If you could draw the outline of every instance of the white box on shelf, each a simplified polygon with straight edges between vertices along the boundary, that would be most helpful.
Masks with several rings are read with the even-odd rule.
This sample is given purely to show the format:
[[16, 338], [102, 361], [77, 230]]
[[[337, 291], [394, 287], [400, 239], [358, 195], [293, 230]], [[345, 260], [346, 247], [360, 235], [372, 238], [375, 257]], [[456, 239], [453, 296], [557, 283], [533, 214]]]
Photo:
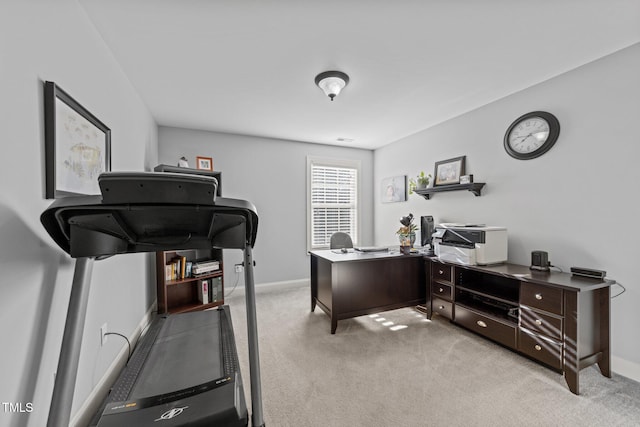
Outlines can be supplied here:
[[207, 280], [200, 280], [198, 283], [198, 297], [199, 301], [203, 304], [208, 304], [209, 302], [209, 284]]

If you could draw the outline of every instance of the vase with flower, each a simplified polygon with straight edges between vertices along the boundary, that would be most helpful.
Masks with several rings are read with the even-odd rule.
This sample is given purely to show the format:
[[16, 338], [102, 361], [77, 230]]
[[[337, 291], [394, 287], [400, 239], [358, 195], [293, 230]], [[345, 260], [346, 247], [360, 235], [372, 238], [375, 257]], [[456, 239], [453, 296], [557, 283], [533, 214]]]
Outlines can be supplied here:
[[409, 253], [415, 242], [416, 238], [416, 234], [417, 226], [413, 222], [414, 217], [411, 213], [407, 216], [405, 216], [400, 219], [401, 226], [396, 232], [399, 238], [401, 251], [404, 253]]

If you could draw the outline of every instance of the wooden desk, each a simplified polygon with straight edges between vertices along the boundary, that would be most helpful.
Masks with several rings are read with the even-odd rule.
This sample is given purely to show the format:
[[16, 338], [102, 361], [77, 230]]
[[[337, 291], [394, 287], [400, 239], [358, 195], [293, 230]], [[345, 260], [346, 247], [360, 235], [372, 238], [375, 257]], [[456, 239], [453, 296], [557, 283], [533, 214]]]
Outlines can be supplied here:
[[338, 320], [394, 309], [425, 303], [426, 294], [425, 277], [425, 262], [422, 255], [402, 255], [398, 252], [384, 252], [362, 253], [351, 250], [348, 254], [330, 250], [311, 251], [311, 312], [318, 305], [331, 319], [331, 333], [335, 334]]

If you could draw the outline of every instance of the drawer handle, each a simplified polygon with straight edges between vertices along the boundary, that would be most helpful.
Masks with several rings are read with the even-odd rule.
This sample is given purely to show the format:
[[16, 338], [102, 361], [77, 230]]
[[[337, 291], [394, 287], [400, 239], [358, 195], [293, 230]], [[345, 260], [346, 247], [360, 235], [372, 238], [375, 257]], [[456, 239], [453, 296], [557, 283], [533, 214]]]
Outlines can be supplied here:
[[537, 325], [542, 325], [542, 321], [540, 319], [536, 319], [535, 322]]
[[445, 307], [442, 305], [441, 304], [438, 308], [441, 310], [443, 310]]
[[479, 320], [476, 322], [478, 326], [485, 328], [487, 327], [487, 325], [484, 321], [480, 320]]
[[534, 346], [535, 350], [540, 351], [542, 350], [542, 347], [539, 345], [537, 344]]
[[440, 287], [439, 290], [440, 294], [441, 293], [444, 291], [443, 288]]
[[439, 274], [441, 275], [445, 273], [444, 272], [443, 270], [439, 270]]
[[542, 300], [543, 298], [542, 294], [538, 293], [537, 294], [536, 292], [535, 297], [538, 300]]

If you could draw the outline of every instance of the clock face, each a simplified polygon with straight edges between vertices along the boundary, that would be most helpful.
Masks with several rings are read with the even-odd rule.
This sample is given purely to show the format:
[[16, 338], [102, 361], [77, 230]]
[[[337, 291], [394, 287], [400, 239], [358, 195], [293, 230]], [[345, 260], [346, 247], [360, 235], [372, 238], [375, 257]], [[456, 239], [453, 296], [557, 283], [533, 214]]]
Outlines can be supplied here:
[[518, 123], [509, 136], [509, 144], [512, 149], [519, 153], [530, 153], [540, 148], [548, 138], [549, 134], [549, 125], [545, 120], [540, 117], [532, 117]]
[[550, 149], [555, 142], [559, 134], [559, 123], [555, 117], [549, 113], [543, 112], [533, 112], [524, 115], [514, 121], [505, 134], [504, 145], [507, 152], [513, 157], [519, 159], [531, 159], [540, 156]]

